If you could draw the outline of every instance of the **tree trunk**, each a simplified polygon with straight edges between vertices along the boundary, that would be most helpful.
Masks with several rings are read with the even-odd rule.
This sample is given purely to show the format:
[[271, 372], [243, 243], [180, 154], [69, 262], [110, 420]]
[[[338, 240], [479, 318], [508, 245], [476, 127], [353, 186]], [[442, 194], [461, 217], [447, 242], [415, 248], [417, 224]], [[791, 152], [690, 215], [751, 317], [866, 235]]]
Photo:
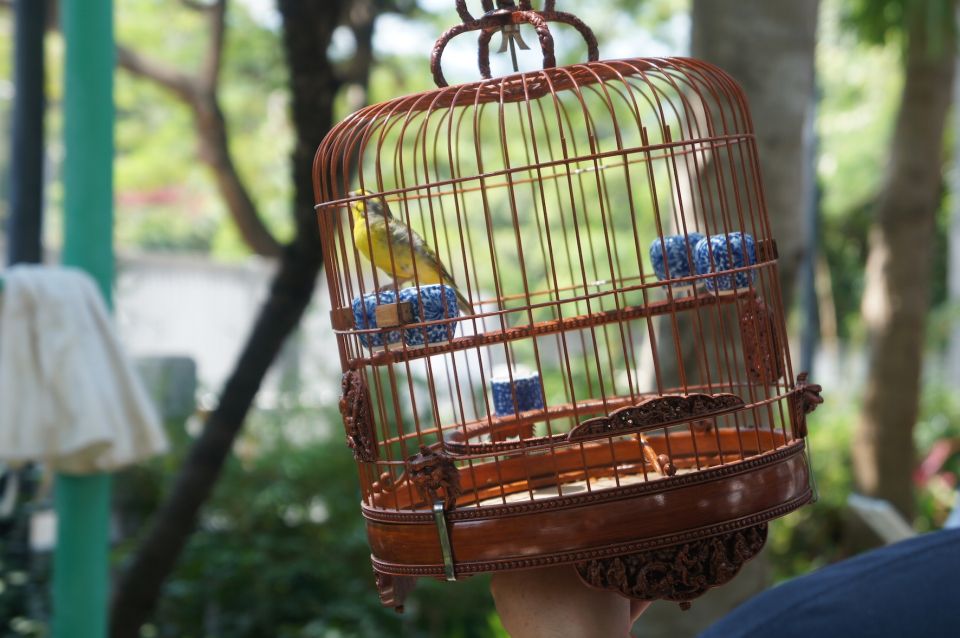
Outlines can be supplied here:
[[[713, 63], [729, 73], [743, 88], [752, 113], [767, 209], [779, 250], [779, 269], [785, 312], [790, 307], [797, 271], [811, 239], [805, 233], [803, 175], [808, 170], [804, 129], [814, 90], [814, 48], [819, 0], [797, 0], [793, 2], [772, 2], [768, 0], [694, 0], [692, 8], [691, 56]], [[687, 612], [674, 607], [655, 607], [638, 621], [639, 636], [695, 635], [739, 603], [767, 587], [770, 581], [770, 567], [763, 553], [745, 567], [744, 574], [725, 587], [710, 592]], [[703, 383], [691, 316], [677, 317], [687, 383]], [[678, 357], [661, 357], [661, 373], [666, 385], [676, 385], [679, 379]], [[665, 344], [661, 351], [672, 351], [674, 340], [672, 321], [662, 321], [659, 326], [658, 342]], [[709, 176], [714, 167], [701, 164], [697, 170]], [[737, 326], [737, 321], [725, 321], [726, 325]], [[698, 193], [687, 193], [687, 197], [698, 198]], [[700, 341], [699, 347], [712, 347]], [[700, 207], [707, 208], [709, 204], [700, 202]]]
[[692, 11], [691, 55], [723, 68], [740, 83], [748, 100], [754, 124], [766, 204], [779, 252], [779, 269], [784, 305], [791, 306], [798, 269], [810, 242], [804, 220], [804, 175], [806, 171], [804, 127], [814, 92], [814, 49], [819, 0], [772, 2], [768, 0], [694, 0]]
[[292, 95], [293, 115], [297, 138], [293, 159], [295, 190], [294, 212], [297, 222], [297, 236], [283, 251], [279, 270], [247, 342], [212, 414], [190, 451], [170, 493], [132, 559], [117, 579], [111, 611], [111, 637], [135, 638], [155, 606], [162, 587], [194, 529], [199, 510], [209, 496], [264, 377], [288, 336], [295, 330], [311, 298], [322, 263], [310, 174], [312, 155], [333, 122], [333, 98], [340, 84], [325, 53], [339, 18], [344, 0], [317, 3], [304, 0], [280, 0]]
[[238, 172], [229, 149], [229, 138], [226, 121], [216, 92], [202, 92], [191, 105], [194, 115], [199, 145], [199, 157], [210, 169], [220, 195], [244, 242], [255, 254], [265, 257], [279, 257], [283, 247], [274, 237], [258, 213], [257, 208]]
[[[948, 261], [947, 278], [949, 307], [960, 308], [960, 198], [951, 196], [951, 211], [947, 245]], [[954, 321], [950, 329], [948, 350], [946, 356], [946, 384], [960, 388], [960, 321]], [[953, 166], [949, 188], [951, 193], [960, 193], [960, 144], [954, 144], [953, 153]], [[960, 69], [955, 69], [953, 93], [954, 104], [960, 104], [960, 78], [956, 77]], [[955, 131], [960, 131], [960, 109], [954, 108], [952, 119], [952, 126]]]
[[[810, 142], [804, 135], [805, 123], [814, 92], [814, 48], [819, 0], [799, 0], [790, 3], [761, 0], [693, 0], [692, 13], [691, 55], [712, 63], [729, 73], [743, 88], [752, 113], [767, 209], [779, 251], [779, 272], [785, 312], [789, 310], [798, 268], [810, 242], [804, 221], [804, 172], [808, 170], [806, 147]], [[661, 377], [667, 387], [680, 385], [680, 366], [682, 362], [688, 384], [706, 383], [697, 352], [693, 317], [684, 316], [659, 322], [657, 340], [664, 345], [660, 362]], [[685, 201], [696, 202], [696, 209], [716, 209], [720, 203], [697, 202], [706, 195], [694, 189], [683, 194]], [[701, 173], [689, 183], [694, 183], [713, 173], [712, 158], [695, 168]], [[681, 355], [676, 356], [673, 345], [679, 338]], [[716, 189], [709, 189], [707, 196], [717, 197]], [[687, 225], [703, 227], [694, 218]]]
[[944, 34], [935, 48], [931, 43], [937, 40], [927, 32], [928, 22], [917, 17], [907, 25], [905, 81], [890, 147], [890, 158], [870, 234], [862, 312], [869, 338], [869, 361], [864, 403], [854, 440], [854, 468], [858, 486], [865, 494], [887, 499], [910, 520], [914, 509], [911, 475], [914, 467], [913, 429], [918, 411], [925, 324], [929, 303], [931, 268], [935, 216], [940, 205], [943, 139], [947, 113], [950, 106], [955, 63], [954, 33]]

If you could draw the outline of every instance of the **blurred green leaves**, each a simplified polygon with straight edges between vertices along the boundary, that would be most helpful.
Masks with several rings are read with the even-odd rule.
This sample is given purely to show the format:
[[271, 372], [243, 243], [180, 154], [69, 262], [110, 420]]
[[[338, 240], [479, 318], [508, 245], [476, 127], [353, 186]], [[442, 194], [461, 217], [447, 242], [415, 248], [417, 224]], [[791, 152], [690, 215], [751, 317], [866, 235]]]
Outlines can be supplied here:
[[[363, 520], [359, 510], [360, 497], [353, 456], [342, 440], [340, 417], [335, 409], [324, 410], [293, 407], [255, 413], [223, 475], [174, 574], [166, 586], [154, 622], [144, 635], [175, 638], [227, 637], [232, 638], [315, 638], [386, 636], [461, 636], [465, 638], [502, 636], [491, 619], [492, 605], [485, 578], [477, 577], [453, 584], [421, 580], [401, 616], [380, 605], [374, 582]], [[126, 516], [144, 521], [155, 508], [158, 495], [150, 486], [169, 485], [175, 468], [159, 461], [150, 468], [131, 471], [122, 478], [123, 492], [140, 495], [124, 502]], [[115, 556], [120, 562], [135, 543], [135, 536], [127, 539]], [[189, 440], [177, 435], [174, 456], [180, 458]]]
[[[116, 141], [117, 234], [120, 245], [154, 250], [199, 252], [232, 259], [249, 253], [246, 249], [236, 250], [230, 235], [233, 228], [208, 168], [197, 159], [197, 140], [190, 110], [153, 83], [121, 71], [117, 75], [115, 97], [117, 106]], [[289, 213], [292, 185], [289, 176], [289, 156], [293, 137], [287, 118], [287, 73], [277, 31], [253, 19], [242, 1], [230, 5], [219, 93], [230, 136], [230, 145], [239, 170], [269, 228], [283, 241], [293, 233]], [[116, 4], [117, 41], [171, 68], [190, 74], [196, 71], [210, 38], [202, 15], [179, 4], [153, 0], [128, 0]], [[159, 220], [167, 219], [167, 230]], [[60, 62], [51, 55], [54, 66]]]
[[944, 44], [943, 35], [946, 29], [956, 29], [956, 2], [952, 0], [850, 0], [843, 5], [843, 17], [848, 26], [857, 32], [864, 41], [873, 44], [902, 43], [905, 36], [904, 28], [908, 21], [919, 20], [926, 24], [932, 50], [936, 50]]

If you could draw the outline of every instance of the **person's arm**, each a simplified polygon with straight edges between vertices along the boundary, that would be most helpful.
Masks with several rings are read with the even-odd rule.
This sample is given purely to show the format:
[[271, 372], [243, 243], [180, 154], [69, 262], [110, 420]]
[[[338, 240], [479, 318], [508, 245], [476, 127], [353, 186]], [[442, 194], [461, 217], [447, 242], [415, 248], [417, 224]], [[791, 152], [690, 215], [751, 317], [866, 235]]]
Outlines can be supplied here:
[[491, 591], [503, 625], [512, 638], [607, 638], [628, 636], [634, 620], [645, 610], [649, 602], [629, 600], [615, 593], [601, 591], [587, 586], [580, 580], [572, 566], [566, 565], [548, 568], [506, 572], [494, 574], [491, 580]]

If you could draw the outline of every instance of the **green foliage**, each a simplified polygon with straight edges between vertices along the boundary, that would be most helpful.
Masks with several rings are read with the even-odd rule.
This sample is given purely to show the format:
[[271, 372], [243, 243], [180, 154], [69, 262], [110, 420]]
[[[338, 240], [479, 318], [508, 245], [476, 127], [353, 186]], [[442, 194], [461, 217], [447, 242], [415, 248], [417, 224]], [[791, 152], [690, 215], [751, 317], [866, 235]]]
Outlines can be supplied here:
[[[874, 15], [875, 20], [883, 19], [891, 30], [903, 25], [897, 21], [909, 1], [869, 2], [852, 3], [829, 1], [823, 5], [818, 43], [817, 73], [821, 97], [818, 114], [820, 145], [818, 172], [822, 194], [821, 205], [822, 221], [817, 244], [829, 267], [840, 338], [858, 340], [861, 336], [860, 301], [863, 289], [863, 268], [867, 255], [867, 241], [876, 199], [887, 164], [887, 149], [903, 80], [899, 46], [893, 43], [899, 31], [892, 30], [886, 39], [863, 36], [865, 18], [854, 18], [869, 11], [878, 12], [884, 7], [889, 14]], [[950, 322], [957, 314], [944, 306], [947, 299], [946, 283], [947, 239], [951, 206], [946, 192], [938, 215], [932, 255], [933, 263], [931, 302], [935, 312], [931, 327], [931, 346], [943, 347]], [[935, 3], [920, 3], [933, 12]], [[890, 46], [877, 46], [888, 39]]]
[[843, 528], [847, 497], [853, 489], [853, 478], [851, 469], [850, 444], [858, 407], [855, 403], [839, 401], [839, 397], [826, 395], [826, 407], [810, 415], [808, 447], [813, 476], [817, 492], [817, 502], [771, 524], [768, 544], [775, 580], [781, 580], [806, 573], [816, 568], [843, 558], [848, 553], [843, 544]]
[[863, 268], [868, 252], [868, 232], [872, 221], [871, 204], [863, 204], [852, 209], [845, 215], [825, 216], [822, 223], [819, 247], [823, 252], [831, 274], [834, 301], [838, 318], [838, 330], [842, 338], [859, 338], [861, 325], [860, 302], [864, 285]]
[[[858, 401], [843, 401], [841, 396], [827, 395], [825, 407], [811, 415], [808, 445], [818, 497], [817, 502], [771, 524], [768, 545], [776, 580], [782, 580], [801, 575], [819, 567], [847, 557], [854, 551], [847, 545], [844, 530], [850, 515], [845, 504], [850, 493], [855, 491], [851, 455], [853, 429], [858, 417], [860, 406]], [[940, 471], [926, 483], [917, 486], [917, 513], [912, 525], [919, 532], [940, 529], [954, 503], [957, 478], [960, 474], [960, 400], [953, 389], [934, 380], [924, 386], [920, 417], [914, 431], [918, 464], [936, 444], [953, 441], [952, 451]]]
[[817, 245], [829, 267], [841, 339], [857, 336], [860, 324], [859, 306], [863, 285], [863, 267], [867, 253], [867, 234], [872, 218], [874, 200], [885, 167], [887, 146], [902, 80], [897, 52], [890, 47], [881, 48], [861, 43], [844, 25], [844, 3], [824, 2], [818, 43], [817, 74], [821, 98], [817, 115], [820, 150], [817, 169], [822, 191], [821, 205], [822, 221]]
[[[402, 615], [380, 606], [369, 561], [369, 549], [360, 512], [355, 462], [340, 436], [327, 436], [328, 429], [340, 430], [338, 413], [294, 408], [253, 415], [201, 520], [165, 590], [153, 624], [142, 635], [161, 637], [299, 638], [365, 636], [440, 636], [485, 637], [498, 635], [486, 578], [472, 578], [457, 584], [421, 581]], [[137, 510], [145, 519], [160, 495], [149, 486], [170, 485], [175, 458], [182, 458], [189, 439], [180, 435], [172, 461], [129, 474], [122, 484], [145, 486], [126, 501], [125, 510], [135, 521]], [[136, 545], [131, 537], [117, 553], [118, 561]]]
[[938, 445], [949, 445], [950, 451], [943, 464], [930, 479], [918, 486], [918, 515], [914, 526], [921, 532], [940, 528], [954, 505], [960, 470], [960, 402], [955, 389], [937, 382], [924, 385], [923, 409], [915, 433], [915, 441], [921, 459], [925, 457]]
[[[0, 131], [10, 131], [10, 119], [12, 115], [12, 101], [8, 99], [13, 93], [12, 77], [13, 23], [12, 14], [8, 12], [0, 12]], [[9, 156], [7, 152], [0, 152], [0, 221], [5, 227], [8, 213], [9, 188]]]
[[[216, 256], [237, 256], [231, 242], [217, 239], [220, 227], [232, 226], [209, 169], [199, 161], [196, 133], [190, 108], [149, 80], [121, 71], [116, 75], [116, 144], [117, 236], [119, 245], [148, 249], [212, 252]], [[292, 187], [289, 177], [289, 151], [293, 140], [287, 116], [286, 70], [278, 33], [252, 19], [243, 3], [230, 4], [219, 96], [227, 121], [231, 150], [239, 171], [269, 228], [282, 239], [290, 237], [293, 229], [289, 211]], [[120, 43], [186, 75], [197, 72], [210, 38], [203, 16], [178, 4], [153, 0], [127, 0], [117, 5], [117, 38]], [[60, 62], [52, 55], [55, 67]]]
[[192, 211], [186, 214], [168, 205], [148, 205], [131, 207], [126, 211], [127, 222], [117, 229], [116, 236], [118, 242], [130, 246], [135, 246], [143, 250], [173, 252], [179, 251], [208, 252], [218, 228], [217, 223], [212, 219]]
[[40, 469], [34, 466], [20, 470], [20, 500], [9, 517], [0, 519], [0, 635], [4, 638], [41, 638], [47, 635], [50, 601], [49, 597], [50, 555], [31, 552], [29, 541], [31, 519], [41, 509], [47, 509], [53, 505], [41, 497], [33, 501], [22, 497], [27, 493], [35, 494], [42, 478]]
[[935, 219], [935, 231], [933, 239], [930, 303], [932, 310], [927, 322], [927, 346], [931, 352], [942, 352], [948, 347], [951, 329], [960, 319], [958, 308], [953, 305], [949, 297], [948, 282], [948, 272], [950, 256], [949, 236], [950, 232], [951, 218], [955, 206], [952, 202], [954, 198], [953, 194], [945, 193]]
[[947, 33], [946, 29], [955, 30], [955, 0], [851, 0], [844, 5], [844, 19], [865, 41], [874, 44], [884, 44], [894, 42], [902, 43], [905, 37], [907, 25], [913, 21], [921, 21], [930, 37], [930, 48], [935, 51], [944, 44], [943, 36]]

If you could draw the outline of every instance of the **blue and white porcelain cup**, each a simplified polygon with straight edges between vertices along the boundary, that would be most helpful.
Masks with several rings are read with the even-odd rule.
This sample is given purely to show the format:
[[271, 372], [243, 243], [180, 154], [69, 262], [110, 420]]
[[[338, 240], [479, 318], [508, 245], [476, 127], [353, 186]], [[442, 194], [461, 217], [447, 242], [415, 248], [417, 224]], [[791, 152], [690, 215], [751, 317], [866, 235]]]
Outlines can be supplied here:
[[[396, 291], [391, 290], [386, 290], [368, 294], [360, 298], [355, 298], [352, 303], [355, 329], [361, 330], [377, 328], [376, 309], [378, 305], [395, 303], [397, 299]], [[358, 336], [364, 347], [382, 347], [386, 345], [399, 342], [401, 338], [401, 331], [397, 329], [376, 333], [361, 333]]]
[[[754, 238], [750, 235], [739, 231], [730, 233], [713, 235], [698, 242], [695, 249], [696, 273], [702, 275], [722, 272], [755, 264], [757, 263]], [[755, 274], [752, 269], [732, 274], [720, 275], [703, 279], [707, 289], [713, 292], [747, 288], [754, 280]]]
[[512, 375], [505, 371], [497, 371], [490, 380], [495, 416], [504, 417], [532, 410], [540, 410], [544, 409], [542, 386], [539, 373], [520, 370], [515, 370]]
[[[422, 323], [460, 317], [455, 289], [450, 286], [442, 284], [431, 284], [418, 287], [410, 287], [399, 290], [399, 302], [410, 302], [414, 323]], [[403, 330], [405, 344], [409, 346], [420, 346], [448, 341], [455, 336], [458, 321], [419, 327], [408, 327]]]
[[668, 268], [670, 279], [692, 276], [697, 273], [694, 259], [695, 245], [705, 237], [700, 233], [692, 232], [686, 235], [671, 235], [655, 238], [648, 249], [653, 268], [658, 280], [662, 281], [668, 279]]

